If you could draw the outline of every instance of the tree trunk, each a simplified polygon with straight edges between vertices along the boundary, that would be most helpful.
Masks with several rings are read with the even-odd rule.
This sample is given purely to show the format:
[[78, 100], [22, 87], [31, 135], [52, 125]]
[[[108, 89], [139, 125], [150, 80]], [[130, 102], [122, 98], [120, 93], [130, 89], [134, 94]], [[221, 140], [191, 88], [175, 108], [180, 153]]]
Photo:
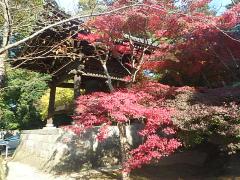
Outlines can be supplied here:
[[110, 92], [113, 92], [114, 90], [114, 88], [112, 84], [111, 78], [109, 74], [107, 66], [107, 62], [109, 59], [109, 51], [105, 54], [106, 56], [104, 58], [100, 57], [100, 61], [104, 70], [104, 72], [107, 77], [107, 81], [106, 81]]
[[[3, 14], [4, 18], [4, 23], [2, 29], [3, 29], [2, 34], [2, 41], [1, 46], [2, 48], [8, 45], [9, 44], [9, 40], [11, 33], [11, 18], [9, 8], [9, 4], [8, 0], [1, 0], [0, 3], [0, 4], [2, 7]], [[3, 62], [7, 59], [8, 55], [8, 51], [5, 51], [0, 54], [0, 88], [3, 88], [5, 84], [5, 75], [6, 77], [5, 70], [5, 62]]]
[[[121, 160], [122, 168], [128, 159], [129, 158], [130, 146], [127, 140], [126, 131], [126, 125], [124, 124], [118, 124], [119, 133], [120, 143], [121, 156]], [[130, 173], [122, 171], [122, 180], [130, 180]]]
[[107, 65], [106, 67], [106, 62], [102, 62], [102, 66], [107, 77], [107, 84], [111, 93], [112, 91], [113, 93], [114, 89], [112, 83], [111, 78], [108, 72]]
[[0, 88], [3, 88], [5, 85], [5, 67], [4, 60], [5, 60], [7, 56], [6, 53], [4, 53], [0, 55]]

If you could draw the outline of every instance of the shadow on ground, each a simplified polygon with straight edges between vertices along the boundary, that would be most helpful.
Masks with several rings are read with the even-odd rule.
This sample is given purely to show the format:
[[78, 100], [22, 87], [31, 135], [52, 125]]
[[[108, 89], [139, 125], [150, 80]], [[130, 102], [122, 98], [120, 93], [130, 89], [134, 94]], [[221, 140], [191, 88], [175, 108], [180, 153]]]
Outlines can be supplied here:
[[227, 158], [227, 160], [224, 156], [222, 159], [215, 159], [213, 162], [207, 161], [202, 165], [201, 166], [185, 164], [180, 164], [157, 166], [146, 166], [140, 169], [136, 170], [132, 173], [132, 178], [135, 180], [135, 179], [140, 180], [206, 180], [240, 180], [240, 154], [235, 154], [237, 155], [232, 155]]

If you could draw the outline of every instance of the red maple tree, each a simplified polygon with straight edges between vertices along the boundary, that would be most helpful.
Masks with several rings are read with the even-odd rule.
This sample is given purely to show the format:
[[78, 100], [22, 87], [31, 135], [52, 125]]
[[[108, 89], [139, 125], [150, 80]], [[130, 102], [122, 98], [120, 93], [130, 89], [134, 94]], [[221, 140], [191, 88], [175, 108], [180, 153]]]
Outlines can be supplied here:
[[[107, 138], [107, 128], [111, 125], [117, 125], [120, 130], [120, 136], [123, 154], [124, 170], [128, 172], [131, 170], [144, 164], [149, 164], [153, 158], [159, 159], [164, 156], [168, 155], [178, 148], [182, 144], [172, 136], [175, 132], [171, 119], [171, 110], [164, 108], [157, 107], [154, 101], [155, 95], [148, 93], [145, 91], [139, 91], [137, 87], [131, 90], [120, 90], [110, 93], [112, 94], [98, 92], [93, 94], [80, 96], [77, 103], [76, 113], [79, 115], [75, 117], [75, 123], [79, 125], [82, 129], [77, 128], [77, 130], [83, 131], [96, 125], [102, 125], [102, 128], [99, 129], [98, 138], [100, 140]], [[139, 133], [145, 140], [145, 142], [137, 148], [129, 152], [129, 148], [125, 139], [127, 137], [121, 134], [121, 133], [125, 134], [125, 126], [133, 120], [137, 121], [140, 123], [144, 123], [144, 128]], [[146, 87], [146, 91], [151, 89], [149, 88]], [[122, 132], [120, 128], [124, 128]], [[162, 131], [162, 135], [158, 134]], [[169, 138], [168, 135], [172, 135]]]
[[[177, 56], [177, 60], [182, 61], [187, 61], [192, 72], [188, 71], [189, 74], [195, 74], [203, 69], [207, 61], [210, 61], [205, 50], [209, 48], [209, 44], [217, 43], [218, 34], [223, 32], [226, 37], [224, 30], [234, 27], [240, 20], [238, 15], [240, 8], [239, 4], [230, 9], [220, 16], [216, 16], [211, 13], [206, 13], [203, 9], [211, 0], [191, 1], [186, 1], [183, 7], [176, 6], [175, 2], [171, 0], [167, 0], [150, 1], [146, 0], [141, 3], [136, 4], [130, 1], [117, 1], [110, 6], [109, 9], [115, 9], [124, 6], [131, 6], [122, 11], [107, 15], [98, 16], [86, 22], [86, 25], [91, 29], [92, 33], [84, 36], [79, 34], [79, 40], [89, 40], [91, 44], [102, 42], [107, 50], [111, 52], [112, 57], [117, 58], [129, 72], [132, 82], [135, 82], [138, 74], [147, 67], [155, 70], [158, 68], [164, 69], [167, 65], [162, 62], [168, 60], [169, 54], [187, 54], [191, 53], [191, 56], [181, 57]], [[130, 55], [129, 61], [123, 61], [123, 54]], [[170, 64], [176, 64], [170, 60]]]
[[[130, 55], [129, 61], [122, 64], [127, 68], [132, 67], [129, 73], [132, 82], [136, 82], [138, 73], [147, 68], [156, 70], [167, 65], [163, 62], [167, 59], [167, 55], [179, 49], [186, 49], [192, 45], [192, 40], [196, 37], [205, 44], [205, 38], [201, 38], [207, 35], [222, 32], [220, 29], [230, 28], [239, 23], [239, 19], [238, 14], [240, 10], [240, 4], [234, 7], [219, 17], [202, 12], [201, 9], [206, 6], [209, 0], [193, 1], [187, 1], [186, 6], [180, 8], [171, 0], [146, 0], [133, 6], [133, 2], [126, 0], [119, 0], [112, 4], [109, 9], [117, 8], [125, 5], [130, 7], [120, 12], [93, 18], [85, 23], [93, 31], [89, 35], [78, 35], [79, 40], [86, 40], [93, 45], [102, 42], [109, 53], [115, 58], [121, 59], [126, 53]], [[77, 103], [75, 122], [82, 126], [76, 130], [82, 130], [97, 125], [102, 125], [98, 136], [99, 140], [106, 138], [107, 129], [109, 125], [118, 125], [121, 143], [122, 158], [125, 172], [122, 177], [127, 180], [129, 171], [142, 165], [150, 163], [153, 158], [159, 159], [170, 154], [182, 144], [171, 135], [175, 133], [171, 119], [171, 111], [165, 108], [161, 108], [161, 91], [164, 86], [157, 83], [151, 83], [124, 90], [119, 90], [109, 93], [96, 93], [80, 96]], [[145, 139], [142, 145], [130, 152], [126, 140], [126, 126], [132, 119], [144, 123], [144, 129], [138, 133]], [[199, 58], [193, 65], [195, 68], [188, 72], [193, 74], [201, 70], [205, 63], [203, 59]], [[200, 54], [195, 48], [191, 53]]]

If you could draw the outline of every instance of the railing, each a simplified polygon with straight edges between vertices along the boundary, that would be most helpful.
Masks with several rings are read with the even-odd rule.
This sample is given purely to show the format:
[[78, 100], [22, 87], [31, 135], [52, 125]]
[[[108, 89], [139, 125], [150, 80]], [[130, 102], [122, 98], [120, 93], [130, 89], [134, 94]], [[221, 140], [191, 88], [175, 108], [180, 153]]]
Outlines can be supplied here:
[[[5, 142], [0, 142], [0, 146], [5, 146], [5, 158], [9, 157], [8, 156], [9, 147], [7, 143]], [[2, 153], [2, 152], [1, 151], [1, 153]]]
[[19, 136], [12, 136], [8, 138], [7, 138], [4, 140], [0, 140], [0, 146], [6, 147], [5, 148], [5, 158], [7, 158], [9, 153], [9, 150], [12, 149], [16, 149], [20, 142], [20, 140]]

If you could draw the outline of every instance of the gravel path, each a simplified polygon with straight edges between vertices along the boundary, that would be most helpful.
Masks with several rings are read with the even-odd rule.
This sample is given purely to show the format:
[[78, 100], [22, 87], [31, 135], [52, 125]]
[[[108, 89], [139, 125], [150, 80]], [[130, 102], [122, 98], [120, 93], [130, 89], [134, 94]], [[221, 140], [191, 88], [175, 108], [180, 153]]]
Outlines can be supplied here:
[[[118, 179], [116, 173], [110, 173], [108, 172], [109, 170], [114, 171], [110, 168], [108, 169], [104, 168], [100, 168], [97, 170], [91, 169], [93, 170], [84, 170], [78, 173], [73, 173], [66, 175], [56, 176], [42, 172], [37, 169], [26, 164], [21, 163], [19, 162], [9, 161], [7, 164], [8, 170], [8, 174], [6, 180], [87, 180], [85, 179], [92, 180], [114, 180]], [[111, 167], [114, 169], [117, 167]]]
[[29, 166], [28, 165], [17, 162], [11, 162], [11, 161], [7, 163], [8, 169], [8, 171], [7, 180], [73, 180], [73, 178], [61, 177], [56, 177], [52, 175], [51, 175], [41, 172], [33, 167]]

